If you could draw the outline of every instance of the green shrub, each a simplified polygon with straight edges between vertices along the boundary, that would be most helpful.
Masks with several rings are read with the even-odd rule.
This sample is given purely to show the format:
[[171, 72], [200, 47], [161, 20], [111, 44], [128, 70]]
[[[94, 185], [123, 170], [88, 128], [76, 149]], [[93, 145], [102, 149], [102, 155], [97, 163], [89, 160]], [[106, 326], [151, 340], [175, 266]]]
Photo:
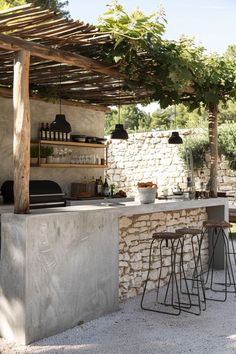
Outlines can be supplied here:
[[205, 164], [205, 155], [209, 150], [209, 141], [208, 136], [206, 131], [201, 131], [203, 132], [195, 133], [194, 136], [193, 136], [185, 138], [182, 145], [179, 148], [179, 155], [186, 165], [187, 165], [187, 158], [186, 151], [187, 149], [191, 149], [192, 154], [193, 158], [193, 167], [197, 169], [199, 168], [203, 168]]
[[[194, 136], [188, 137], [184, 140], [183, 144], [179, 148], [179, 154], [182, 160], [187, 164], [186, 157], [186, 150], [187, 148], [191, 149], [193, 157], [193, 162], [194, 168], [203, 168], [205, 164], [205, 155], [209, 150], [209, 139], [207, 130], [202, 130], [202, 132], [195, 132]], [[227, 122], [219, 126], [218, 131], [218, 147], [219, 155], [224, 155], [225, 159], [228, 164], [230, 169], [236, 170], [236, 123], [232, 122]]]
[[219, 127], [218, 138], [218, 144], [219, 154], [223, 154], [228, 164], [231, 169], [236, 170], [236, 123], [230, 122], [226, 122], [228, 123], [223, 124]]

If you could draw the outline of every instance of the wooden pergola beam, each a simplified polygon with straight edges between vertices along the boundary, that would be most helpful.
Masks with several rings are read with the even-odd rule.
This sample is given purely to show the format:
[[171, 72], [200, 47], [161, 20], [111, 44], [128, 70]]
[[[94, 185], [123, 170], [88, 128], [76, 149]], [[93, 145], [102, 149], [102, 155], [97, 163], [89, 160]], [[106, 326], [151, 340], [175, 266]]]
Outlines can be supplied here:
[[[106, 112], [110, 112], [110, 108], [107, 107], [100, 104], [89, 104], [73, 101], [61, 99], [61, 103], [62, 105], [80, 107], [86, 109], [90, 109], [96, 111]], [[9, 98], [8, 99], [13, 97], [13, 91], [12, 89], [4, 88], [0, 87], [0, 97], [7, 98]], [[51, 102], [46, 98], [40, 97], [36, 95], [32, 95], [31, 94], [30, 99], [40, 101], [47, 102], [45, 103]], [[59, 98], [57, 101], [58, 105], [59, 103]], [[56, 101], [52, 102], [55, 103], [55, 102]]]
[[53, 47], [48, 47], [21, 39], [17, 37], [1, 34], [0, 35], [0, 47], [7, 50], [14, 51], [24, 50], [29, 51], [31, 55], [45, 59], [54, 61], [73, 66], [79, 67], [85, 69], [89, 71], [98, 72], [112, 77], [116, 77], [120, 78], [124, 76], [114, 69], [87, 57], [70, 52], [65, 51], [52, 48]]
[[22, 50], [15, 54], [14, 71], [13, 105], [14, 111], [14, 126], [13, 149], [14, 173], [14, 213], [19, 214], [25, 214], [29, 212], [29, 187], [30, 165], [30, 118], [29, 95], [29, 76], [30, 56], [30, 52]]

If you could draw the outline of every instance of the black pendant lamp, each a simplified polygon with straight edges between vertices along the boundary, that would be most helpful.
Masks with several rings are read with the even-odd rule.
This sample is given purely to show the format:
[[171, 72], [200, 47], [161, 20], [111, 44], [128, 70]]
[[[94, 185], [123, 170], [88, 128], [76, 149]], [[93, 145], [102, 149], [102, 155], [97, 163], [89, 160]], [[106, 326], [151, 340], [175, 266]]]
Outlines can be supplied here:
[[[173, 131], [168, 141], [169, 144], [183, 144], [183, 141], [181, 137], [180, 137], [178, 132], [177, 131]], [[175, 116], [174, 120], [175, 118], [175, 124], [176, 122], [176, 104], [175, 107]]]
[[178, 132], [177, 131], [173, 131], [175, 132], [172, 132], [172, 134], [168, 141], [169, 144], [183, 144], [183, 141], [181, 137], [180, 137]]
[[[128, 139], [128, 134], [126, 130], [124, 128], [123, 124], [120, 124], [120, 102], [119, 102], [118, 111], [118, 124], [115, 125], [115, 129], [112, 131], [111, 135], [111, 139], [115, 139], [126, 140]], [[120, 101], [120, 88], [119, 90], [119, 101]]]
[[128, 139], [128, 135], [127, 131], [124, 128], [123, 124], [116, 124], [114, 129], [111, 134], [111, 139], [117, 139], [126, 140]]
[[60, 112], [58, 115], [57, 113], [54, 120], [50, 125], [50, 130], [52, 131], [70, 133], [71, 131], [71, 126], [70, 124], [66, 119], [65, 115], [61, 113], [61, 63], [60, 66], [60, 77], [59, 96], [59, 102]]

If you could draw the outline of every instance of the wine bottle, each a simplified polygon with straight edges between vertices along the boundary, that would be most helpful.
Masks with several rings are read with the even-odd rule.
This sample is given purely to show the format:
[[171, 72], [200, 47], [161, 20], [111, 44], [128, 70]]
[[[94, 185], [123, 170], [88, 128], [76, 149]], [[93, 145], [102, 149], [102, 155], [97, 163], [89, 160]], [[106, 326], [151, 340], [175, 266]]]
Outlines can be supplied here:
[[103, 195], [106, 197], [108, 197], [110, 193], [109, 192], [109, 186], [107, 180], [107, 179], [106, 177], [103, 185]]
[[49, 123], [46, 123], [45, 134], [46, 135], [45, 138], [46, 140], [50, 140], [50, 134]]
[[41, 123], [40, 132], [40, 140], [45, 140], [46, 136], [45, 127], [44, 128], [44, 123]]
[[97, 189], [96, 193], [98, 196], [102, 196], [103, 194], [103, 185], [102, 178], [101, 175], [97, 182]]

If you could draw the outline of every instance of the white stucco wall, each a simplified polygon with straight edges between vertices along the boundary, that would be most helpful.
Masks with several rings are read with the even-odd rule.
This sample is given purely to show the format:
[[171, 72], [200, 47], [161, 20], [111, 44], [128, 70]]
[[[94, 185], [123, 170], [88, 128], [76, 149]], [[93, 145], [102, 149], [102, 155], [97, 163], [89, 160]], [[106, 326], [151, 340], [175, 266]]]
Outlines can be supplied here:
[[[13, 106], [12, 99], [0, 98], [0, 158], [1, 162], [0, 185], [7, 179], [13, 179]], [[103, 137], [104, 135], [104, 125], [105, 113], [101, 111], [97, 111], [81, 107], [71, 106], [62, 106], [62, 113], [66, 115], [67, 121], [71, 124], [72, 132], [87, 135]], [[82, 180], [84, 176], [98, 178], [105, 173], [103, 169], [75, 168], [50, 168], [32, 167], [30, 179], [49, 179], [57, 182], [67, 194], [70, 192], [70, 184], [73, 182], [78, 182]], [[41, 101], [31, 100], [30, 102], [31, 114], [31, 135], [32, 139], [36, 139], [38, 136], [38, 131], [41, 122], [50, 123], [54, 120], [55, 114], [59, 113], [59, 105]], [[95, 153], [101, 155], [104, 153], [103, 149], [78, 149], [78, 154], [90, 154]]]

